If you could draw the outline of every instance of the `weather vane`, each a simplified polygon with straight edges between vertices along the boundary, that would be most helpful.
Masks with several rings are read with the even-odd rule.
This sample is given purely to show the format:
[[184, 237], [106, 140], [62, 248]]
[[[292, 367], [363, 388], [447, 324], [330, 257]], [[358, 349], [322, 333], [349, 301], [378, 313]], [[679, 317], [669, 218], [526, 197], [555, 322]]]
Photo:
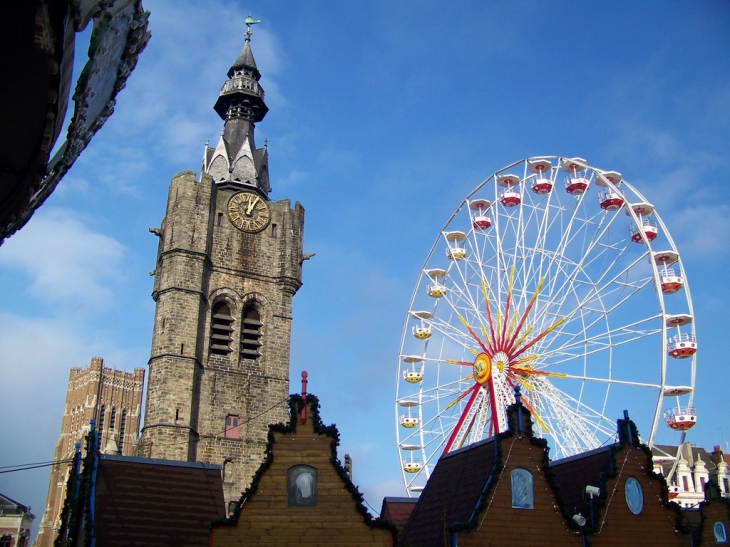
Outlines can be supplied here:
[[252, 34], [251, 30], [251, 26], [255, 24], [257, 24], [261, 22], [260, 20], [254, 20], [250, 13], [245, 19], [244, 22], [247, 27], [247, 30], [245, 34], [245, 40], [250, 41], [251, 34]]

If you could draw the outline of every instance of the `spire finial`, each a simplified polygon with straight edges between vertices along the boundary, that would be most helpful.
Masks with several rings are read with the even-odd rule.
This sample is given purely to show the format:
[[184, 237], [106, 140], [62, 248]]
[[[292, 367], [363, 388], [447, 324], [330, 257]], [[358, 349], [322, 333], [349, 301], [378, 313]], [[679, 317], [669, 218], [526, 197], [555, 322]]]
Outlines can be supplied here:
[[302, 390], [302, 394], [301, 394], [303, 401], [302, 407], [300, 411], [300, 419], [302, 424], [306, 424], [307, 412], [307, 393], [308, 375], [307, 371], [301, 371]]
[[250, 13], [245, 19], [244, 22], [247, 27], [247, 29], [245, 33], [245, 40], [246, 42], [250, 42], [250, 38], [252, 33], [251, 30], [251, 26], [255, 24], [257, 24], [261, 22], [260, 20], [254, 20]]

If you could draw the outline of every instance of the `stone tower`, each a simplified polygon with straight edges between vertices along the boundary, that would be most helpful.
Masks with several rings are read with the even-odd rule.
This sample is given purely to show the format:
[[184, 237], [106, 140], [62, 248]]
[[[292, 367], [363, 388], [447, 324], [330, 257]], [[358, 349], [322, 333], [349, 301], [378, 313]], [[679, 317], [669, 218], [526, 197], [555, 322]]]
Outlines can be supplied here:
[[270, 201], [267, 147], [256, 148], [253, 128], [268, 112], [250, 44], [252, 18], [248, 17], [244, 47], [231, 68], [214, 107], [225, 123], [216, 148], [205, 146], [200, 181], [189, 170], [176, 175], [170, 184], [166, 213], [160, 228], [150, 230], [160, 237], [153, 293], [156, 306], [144, 426], [137, 454], [146, 457], [222, 464], [226, 502], [238, 499], [264, 457], [269, 424], [287, 420], [292, 298], [301, 285], [302, 245], [304, 210], [298, 202], [292, 209], [289, 200]]
[[[73, 457], [76, 442], [85, 447], [84, 438], [88, 433], [91, 419], [96, 419], [101, 436], [99, 449], [105, 453], [129, 455], [133, 453], [139, 431], [145, 370], [138, 367], [131, 373], [104, 367], [103, 359], [95, 356], [87, 369], [71, 368], [68, 385], [60, 436], [54, 451], [54, 461], [68, 461]], [[58, 522], [63, 503], [70, 462], [52, 465], [46, 506], [35, 545], [39, 547], [51, 547], [57, 534]]]

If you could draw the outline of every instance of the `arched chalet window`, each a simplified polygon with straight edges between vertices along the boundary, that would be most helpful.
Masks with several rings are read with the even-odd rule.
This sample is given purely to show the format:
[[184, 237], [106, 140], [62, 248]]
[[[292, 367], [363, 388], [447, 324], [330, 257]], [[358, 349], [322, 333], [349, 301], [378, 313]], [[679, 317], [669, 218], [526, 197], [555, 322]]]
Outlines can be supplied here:
[[716, 544], [728, 544], [728, 538], [727, 531], [723, 522], [718, 521], [713, 524], [713, 529], [715, 541]]
[[317, 469], [307, 465], [297, 465], [289, 468], [287, 475], [287, 505], [290, 507], [313, 507], [317, 506]]
[[521, 468], [516, 468], [510, 472], [511, 479], [512, 507], [522, 509], [534, 509], [534, 495], [532, 474], [528, 470]]
[[234, 320], [231, 314], [230, 308], [226, 302], [222, 301], [215, 304], [212, 311], [211, 322], [210, 347], [210, 352], [215, 354], [224, 355], [228, 355], [231, 351], [232, 334], [233, 330], [232, 324]]
[[261, 339], [262, 335], [262, 325], [260, 312], [255, 304], [249, 304], [244, 309], [243, 313], [241, 337], [241, 357], [247, 359], [258, 359], [261, 355], [260, 349], [262, 345]]

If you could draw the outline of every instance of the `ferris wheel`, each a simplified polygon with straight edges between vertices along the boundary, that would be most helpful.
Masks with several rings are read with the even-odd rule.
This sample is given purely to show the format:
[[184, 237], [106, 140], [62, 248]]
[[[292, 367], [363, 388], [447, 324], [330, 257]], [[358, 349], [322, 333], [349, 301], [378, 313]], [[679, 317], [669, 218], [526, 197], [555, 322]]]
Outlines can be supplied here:
[[505, 408], [515, 401], [515, 388], [520, 387], [523, 403], [533, 415], [533, 433], [548, 440], [552, 460], [578, 454], [615, 440], [617, 419], [628, 408], [644, 442], [652, 446], [668, 432], [679, 431], [682, 443], [687, 430], [697, 422], [693, 405], [697, 346], [689, 288], [678, 250], [655, 208], [617, 172], [590, 167], [584, 159], [543, 156], [518, 161], [493, 174], [465, 198], [437, 236], [420, 273], [406, 316], [398, 363], [395, 406], [397, 445], [407, 495], [420, 493], [440, 456], [507, 430]]

